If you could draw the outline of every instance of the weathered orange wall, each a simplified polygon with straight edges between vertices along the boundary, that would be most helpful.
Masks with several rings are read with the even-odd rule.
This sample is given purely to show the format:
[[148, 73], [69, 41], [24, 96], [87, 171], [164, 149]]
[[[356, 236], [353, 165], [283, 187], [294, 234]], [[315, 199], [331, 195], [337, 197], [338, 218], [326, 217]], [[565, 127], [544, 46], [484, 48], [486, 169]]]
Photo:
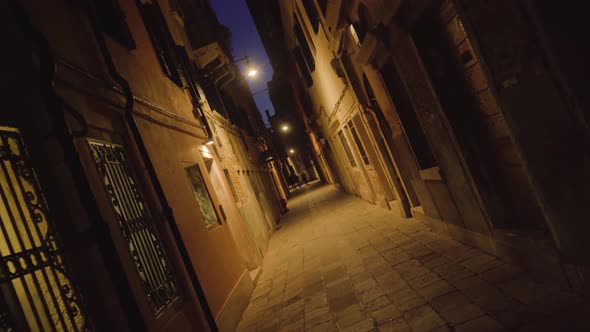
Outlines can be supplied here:
[[[158, 113], [136, 102], [134, 111], [151, 116], [166, 125], [190, 132], [198, 138], [136, 116], [144, 140], [169, 202], [173, 210], [182, 235], [214, 315], [218, 314], [245, 270], [244, 265], [227, 226], [223, 225], [210, 231], [206, 229], [183, 167], [183, 162], [203, 164], [198, 150], [205, 137], [203, 130]], [[164, 75], [134, 1], [121, 0], [120, 3], [136, 45], [135, 49], [129, 49], [105, 36], [118, 71], [129, 81], [133, 94], [168, 112], [198, 125], [188, 94], [177, 86]], [[56, 1], [50, 6], [41, 1], [24, 0], [34, 23], [44, 33], [57, 56], [106, 81], [111, 81], [83, 10], [76, 8], [66, 1]], [[128, 151], [135, 160], [139, 160], [123, 120], [121, 108], [107, 106], [101, 96], [121, 106], [125, 103], [123, 97], [114, 91], [59, 65], [58, 77], [70, 83], [66, 84], [57, 83], [58, 92], [82, 114], [91, 127], [90, 136], [103, 139], [118, 137], [126, 143]], [[198, 315], [195, 307], [189, 306], [193, 311], [189, 313], [176, 312], [170, 326], [190, 329], [187, 324]], [[186, 292], [184, 296], [194, 301], [194, 295], [184, 272], [176, 271]], [[75, 91], [74, 86], [100, 96], [92, 98], [82, 91]], [[172, 260], [181, 263], [178, 253], [174, 250]], [[161, 1], [162, 9], [166, 12], [167, 1]], [[169, 236], [163, 236], [166, 242], [173, 242]], [[152, 190], [145, 187], [148, 197]], [[157, 212], [160, 208], [154, 208], [151, 212]], [[209, 178], [205, 177], [210, 189]], [[180, 264], [176, 270], [184, 268]]]

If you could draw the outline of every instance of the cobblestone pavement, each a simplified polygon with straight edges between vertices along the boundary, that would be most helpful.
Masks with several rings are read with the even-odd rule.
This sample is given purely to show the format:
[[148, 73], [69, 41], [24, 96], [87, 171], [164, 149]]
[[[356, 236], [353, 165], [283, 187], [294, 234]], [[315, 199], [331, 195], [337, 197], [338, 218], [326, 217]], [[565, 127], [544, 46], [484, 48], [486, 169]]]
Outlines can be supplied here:
[[516, 266], [508, 264], [497, 258], [433, 232], [424, 224], [412, 219], [402, 219], [394, 213], [340, 192], [332, 186], [316, 185], [289, 202], [291, 210], [281, 222], [281, 227], [273, 236], [263, 264], [263, 271], [237, 331], [494, 331], [511, 330], [534, 331], [590, 331], [590, 308], [583, 299], [570, 293], [560, 291], [556, 286], [536, 284]]

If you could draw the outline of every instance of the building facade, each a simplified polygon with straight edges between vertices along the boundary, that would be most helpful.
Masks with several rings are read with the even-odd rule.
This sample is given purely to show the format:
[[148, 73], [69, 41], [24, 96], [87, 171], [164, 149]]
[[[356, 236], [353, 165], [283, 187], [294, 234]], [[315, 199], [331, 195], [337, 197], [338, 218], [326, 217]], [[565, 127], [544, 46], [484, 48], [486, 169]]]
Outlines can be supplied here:
[[[198, 22], [212, 20], [210, 31], [203, 31], [200, 25], [198, 30], [188, 30], [189, 37], [192, 41], [193, 52], [196, 66], [203, 80], [202, 93], [206, 97], [202, 108], [209, 125], [213, 144], [203, 147], [220, 166], [219, 174], [224, 176], [230, 187], [224, 189], [225, 197], [232, 198], [245, 225], [252, 248], [244, 246], [240, 251], [246, 260], [254, 280], [260, 271], [260, 266], [271, 235], [281, 214], [280, 199], [286, 197], [282, 193], [282, 183], [276, 180], [276, 171], [266, 159], [270, 156], [269, 134], [245, 80], [236, 63], [250, 60], [246, 58], [234, 60], [229, 52], [231, 48], [231, 40], [226, 33], [226, 29], [215, 20], [215, 14], [209, 5], [206, 9], [188, 7], [183, 11], [192, 17], [187, 20]], [[209, 34], [215, 35], [215, 31], [223, 32], [216, 38], [211, 38]], [[241, 233], [237, 228], [234, 234]]]
[[[233, 331], [247, 303], [269, 238], [281, 211], [269, 167], [264, 162], [264, 134], [252, 126], [263, 121], [250, 100], [248, 118], [236, 121], [212, 108], [203, 88], [206, 84], [195, 51], [204, 45], [198, 29], [214, 43], [228, 36], [220, 29], [207, 1], [51, 1], [26, 0], [2, 2], [3, 35], [10, 61], [2, 68], [7, 86], [3, 92], [6, 108], [0, 115], [0, 330], [111, 331]], [[195, 20], [198, 13], [209, 20]]]
[[[435, 229], [494, 254], [517, 260], [532, 270], [539, 278], [560, 281], [566, 286], [587, 292], [586, 233], [583, 205], [588, 201], [588, 106], [582, 89], [589, 81], [579, 75], [580, 69], [588, 66], [578, 57], [588, 52], [583, 34], [578, 29], [583, 20], [580, 15], [586, 5], [573, 1], [550, 5], [539, 1], [476, 1], [284, 0], [275, 5], [272, 0], [249, 6], [268, 50], [276, 50], [281, 43], [294, 74], [291, 84], [303, 86], [300, 99], [309, 98], [309, 104], [300, 103], [299, 115], [308, 126], [315, 157], [323, 162], [330, 180], [346, 191], [382, 207], [399, 211], [401, 216], [425, 220]], [[269, 51], [270, 59], [280, 51]]]

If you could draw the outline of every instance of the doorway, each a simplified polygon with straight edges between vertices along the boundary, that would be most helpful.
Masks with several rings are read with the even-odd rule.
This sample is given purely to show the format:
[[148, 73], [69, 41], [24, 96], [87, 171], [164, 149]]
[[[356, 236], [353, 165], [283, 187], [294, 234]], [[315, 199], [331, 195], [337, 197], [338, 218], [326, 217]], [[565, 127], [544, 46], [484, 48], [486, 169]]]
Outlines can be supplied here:
[[452, 130], [458, 141], [471, 171], [486, 202], [491, 219], [495, 227], [535, 229], [546, 229], [546, 224], [538, 202], [534, 196], [523, 165], [517, 153], [499, 106], [491, 89], [479, 55], [476, 51], [473, 38], [467, 33], [464, 20], [458, 13], [454, 1], [445, 1], [436, 12], [417, 25], [412, 32], [412, 36]]

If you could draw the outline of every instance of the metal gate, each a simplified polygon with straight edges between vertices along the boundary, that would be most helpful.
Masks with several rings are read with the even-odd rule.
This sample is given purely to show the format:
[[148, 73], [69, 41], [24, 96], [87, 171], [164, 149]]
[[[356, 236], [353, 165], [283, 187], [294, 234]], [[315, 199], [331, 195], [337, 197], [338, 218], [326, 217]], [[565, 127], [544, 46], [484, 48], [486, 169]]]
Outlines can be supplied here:
[[34, 172], [30, 165], [21, 136], [17, 129], [0, 126], [0, 331], [90, 331], [86, 313], [81, 303], [78, 291], [71, 280], [61, 254], [61, 248], [42, 192]]

